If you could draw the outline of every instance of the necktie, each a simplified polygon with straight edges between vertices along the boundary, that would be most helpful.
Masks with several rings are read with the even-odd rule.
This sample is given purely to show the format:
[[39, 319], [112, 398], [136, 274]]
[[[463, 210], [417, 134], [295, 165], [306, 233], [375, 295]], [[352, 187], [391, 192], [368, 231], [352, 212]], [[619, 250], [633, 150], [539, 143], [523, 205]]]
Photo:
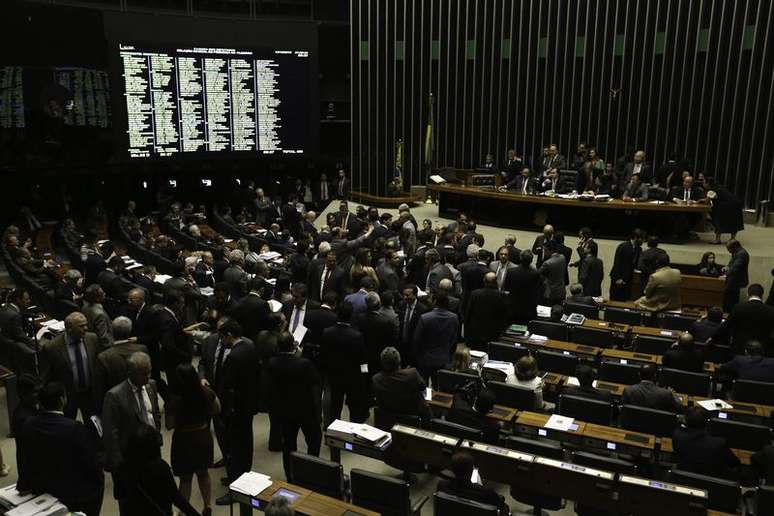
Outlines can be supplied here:
[[74, 353], [76, 365], [77, 375], [78, 376], [77, 381], [78, 390], [81, 391], [85, 390], [87, 387], [86, 382], [85, 371], [85, 367], [82, 354], [80, 348], [80, 341], [75, 341], [71, 344], [74, 348]]
[[300, 321], [301, 310], [299, 307], [295, 307], [295, 314], [293, 319], [292, 328], [292, 332], [296, 332], [295, 331]]
[[144, 388], [140, 387], [135, 389], [135, 393], [138, 404], [140, 416], [141, 420], [147, 424], [150, 424], [147, 413], [147, 409], [144, 400], [143, 393], [143, 389]]
[[326, 289], [327, 285], [331, 272], [330, 268], [326, 268], [324, 277], [321, 288], [321, 298]]
[[406, 312], [404, 320], [404, 342], [407, 342], [409, 339], [409, 328], [412, 315], [413, 311], [413, 306], [407, 306]]
[[686, 189], [684, 192], [684, 201], [686, 201], [690, 200], [690, 190]]
[[215, 368], [214, 372], [215, 380], [217, 381], [221, 370], [224, 358], [226, 347], [221, 343], [216, 360]]
[[528, 183], [527, 179], [523, 179], [522, 182], [522, 193], [525, 194], [527, 193], [527, 189]]
[[498, 286], [502, 287], [503, 278], [503, 274], [505, 270], [505, 268], [501, 263], [498, 267], [497, 274], [497, 278]]

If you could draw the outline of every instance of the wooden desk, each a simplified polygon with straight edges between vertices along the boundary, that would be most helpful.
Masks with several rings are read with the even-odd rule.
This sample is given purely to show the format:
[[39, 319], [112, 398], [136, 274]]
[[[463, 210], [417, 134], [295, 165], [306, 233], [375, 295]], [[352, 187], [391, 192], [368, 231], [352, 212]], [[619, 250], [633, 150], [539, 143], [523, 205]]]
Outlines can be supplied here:
[[638, 335], [658, 337], [669, 339], [677, 339], [682, 332], [679, 331], [646, 326], [631, 326], [630, 329], [631, 333]]
[[586, 446], [649, 458], [653, 456], [656, 445], [656, 439], [655, 435], [642, 433], [615, 427], [587, 423], [583, 431], [583, 442]]
[[[703, 276], [696, 274], [687, 274], [683, 273], [681, 286], [680, 288], [682, 304], [708, 308], [714, 306], [723, 306], [725, 286], [725, 281], [715, 277]], [[632, 284], [632, 296], [640, 296], [644, 288], [640, 271], [635, 271]]]
[[[501, 405], [494, 405], [493, 409], [486, 416], [491, 419], [508, 425], [513, 421], [517, 414], [517, 409]], [[447, 411], [451, 409], [454, 396], [453, 394], [437, 391], [433, 391], [431, 400], [428, 401], [428, 405]]]
[[584, 327], [604, 330], [611, 331], [619, 333], [627, 333], [631, 330], [631, 326], [626, 324], [616, 323], [591, 319], [585, 319], [585, 320], [582, 326]]
[[544, 341], [533, 341], [526, 338], [520, 338], [504, 335], [499, 339], [504, 342], [513, 342], [518, 343], [532, 350], [543, 349], [560, 352], [567, 352], [593, 360], [602, 352], [603, 348], [596, 347], [556, 340], [548, 339]]
[[631, 362], [645, 364], [651, 364], [658, 365], [661, 361], [661, 356], [657, 355], [641, 353], [630, 351], [614, 349], [604, 349], [601, 354], [602, 358], [614, 359], [618, 361], [627, 363]]
[[340, 516], [353, 513], [364, 516], [376, 516], [380, 514], [344, 501], [314, 492], [299, 486], [278, 480], [271, 480], [273, 484], [253, 498], [229, 489], [230, 494], [236, 499], [239, 504], [251, 507], [250, 512], [252, 512], [252, 506], [262, 510], [268, 505], [277, 491], [283, 489], [296, 493], [300, 496], [292, 505], [297, 514], [308, 516]]
[[[737, 402], [729, 400], [728, 402], [734, 408], [717, 411], [731, 415], [733, 415], [732, 419], [737, 420], [743, 420], [754, 421], [759, 423], [768, 424], [765, 420], [769, 419], [774, 411], [774, 406], [765, 405], [741, 402]], [[710, 398], [698, 396], [691, 396], [690, 401], [696, 405], [696, 402], [716, 398]]]
[[324, 444], [329, 447], [330, 460], [336, 462], [341, 462], [341, 450], [351, 451], [351, 452], [378, 460], [383, 461], [385, 453], [390, 446], [389, 444], [381, 448], [362, 443], [353, 439], [345, 439], [338, 435], [330, 435], [325, 429], [323, 433], [324, 440]]
[[519, 434], [533, 438], [536, 437], [544, 437], [562, 442], [571, 443], [577, 445], [581, 445], [583, 432], [587, 423], [579, 421], [574, 422], [575, 426], [566, 432], [553, 429], [544, 428], [544, 426], [551, 416], [547, 414], [525, 411], [520, 411], [514, 423], [514, 434]]

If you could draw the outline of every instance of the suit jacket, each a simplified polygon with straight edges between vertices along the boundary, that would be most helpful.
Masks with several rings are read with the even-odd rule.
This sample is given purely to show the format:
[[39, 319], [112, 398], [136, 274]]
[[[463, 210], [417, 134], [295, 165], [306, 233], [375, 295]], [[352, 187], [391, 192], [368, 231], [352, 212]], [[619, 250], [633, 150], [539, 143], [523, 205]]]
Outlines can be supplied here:
[[404, 302], [398, 315], [399, 319], [400, 329], [399, 327], [401, 341], [404, 345], [403, 350], [408, 352], [408, 349], [404, 346], [410, 344], [413, 340], [414, 333], [421, 316], [429, 311], [431, 308], [419, 300], [417, 300], [409, 320], [407, 321], [407, 315], [408, 306]]
[[509, 324], [508, 303], [508, 295], [496, 289], [484, 287], [476, 290], [471, 294], [467, 310], [464, 315], [465, 329], [465, 338], [473, 347], [484, 346], [490, 341], [496, 340]]
[[240, 266], [233, 264], [224, 270], [223, 275], [223, 281], [227, 283], [231, 292], [232, 297], [237, 300], [244, 296], [247, 292], [247, 287], [248, 277], [246, 272]]
[[230, 311], [230, 315], [234, 317], [242, 326], [244, 335], [251, 339], [255, 339], [260, 331], [267, 328], [267, 318], [270, 312], [268, 302], [263, 299], [256, 293], [250, 292], [238, 301]]
[[636, 187], [630, 183], [626, 183], [622, 197], [627, 197], [633, 199], [637, 201], [644, 201], [648, 200], [649, 192], [648, 186], [644, 183], [641, 183]]
[[87, 319], [89, 329], [98, 337], [98, 341], [101, 349], [106, 349], [113, 345], [114, 339], [112, 329], [112, 322], [109, 316], [101, 304], [84, 302], [82, 310]]
[[357, 384], [361, 377], [361, 364], [366, 364], [366, 349], [362, 333], [348, 324], [338, 322], [333, 326], [323, 330], [320, 352], [321, 363], [331, 383], [340, 384]]
[[[135, 433], [140, 426], [146, 424], [144, 419], [140, 412], [140, 408], [129, 381], [127, 380], [109, 390], [105, 396], [102, 412], [103, 439], [105, 451], [105, 470], [114, 471], [123, 463], [129, 438]], [[150, 380], [145, 388], [151, 403], [154, 426], [156, 430], [160, 430], [160, 415], [155, 381]]]
[[[193, 351], [190, 340], [183, 332], [181, 324], [176, 317], [169, 310], [161, 308], [155, 318], [157, 347], [160, 351], [164, 368], [169, 376], [174, 376], [177, 365], [191, 362]], [[174, 383], [171, 378], [167, 378], [171, 386]]]
[[148, 353], [147, 347], [142, 344], [124, 341], [116, 341], [112, 347], [99, 353], [96, 360], [93, 382], [93, 391], [96, 402], [97, 409], [101, 410], [105, 394], [109, 390], [127, 379], [127, 359], [134, 353], [139, 352]]
[[[670, 189], [668, 196], [668, 200], [678, 199], [683, 200], [685, 195], [685, 188], [682, 186], [677, 186]], [[706, 197], [704, 190], [701, 187], [693, 186], [690, 190], [690, 195], [689, 200], [696, 201], [703, 199]]]
[[558, 154], [552, 157], [550, 156], [544, 156], [541, 162], [542, 166], [542, 172], [544, 173], [550, 169], [556, 169], [558, 170], [566, 168], [566, 158], [562, 155]]
[[489, 270], [484, 263], [470, 260], [459, 264], [458, 269], [460, 273], [462, 291], [461, 304], [461, 308], [464, 314], [468, 306], [470, 295], [476, 290], [484, 287], [484, 277]]
[[[321, 290], [324, 271], [325, 267], [324, 263], [310, 264], [307, 282], [309, 299], [317, 301], [321, 301]], [[341, 267], [336, 267], [332, 270], [322, 294], [332, 289], [336, 293], [339, 300], [343, 300], [343, 294], [347, 278], [346, 272]]]
[[540, 191], [540, 185], [537, 179], [530, 177], [526, 178], [522, 175], [518, 175], [512, 179], [505, 185], [507, 189], [517, 193], [523, 193], [525, 184], [526, 182], [526, 194], [533, 195]]
[[726, 478], [733, 476], [733, 470], [739, 466], [739, 460], [731, 451], [727, 445], [725, 439], [721, 437], [710, 436], [705, 429], [697, 430], [681, 427], [676, 430], [672, 438], [673, 447], [677, 458], [677, 467], [681, 470], [704, 475]]
[[591, 386], [568, 386], [563, 388], [561, 393], [564, 395], [570, 395], [605, 402], [611, 402], [612, 398], [611, 393]]
[[715, 336], [722, 323], [723, 322], [715, 322], [705, 318], [703, 318], [694, 322], [690, 331], [697, 342], [705, 342]]
[[380, 284], [380, 291], [390, 290], [394, 293], [399, 293], [401, 286], [401, 279], [394, 267], [387, 263], [384, 262], [377, 266], [376, 271]]
[[642, 273], [645, 278], [657, 270], [656, 263], [660, 256], [663, 256], [667, 254], [663, 249], [656, 247], [655, 248], [649, 247], [641, 251], [638, 261], [637, 267]]
[[744, 355], [737, 355], [733, 359], [726, 363], [721, 365], [719, 369], [720, 373], [726, 373], [735, 379], [768, 382], [774, 382], [774, 358], [766, 358], [762, 356]]
[[456, 315], [448, 310], [440, 308], [435, 308], [421, 316], [414, 332], [413, 343], [413, 354], [416, 364], [421, 367], [442, 367], [448, 364], [457, 342], [459, 327], [459, 321]]
[[320, 346], [322, 342], [322, 335], [324, 330], [336, 325], [337, 320], [337, 316], [335, 311], [329, 307], [325, 306], [318, 306], [317, 308], [307, 311], [304, 318], [304, 324], [307, 328], [307, 335], [304, 340], [316, 346]]
[[429, 293], [433, 293], [437, 292], [439, 283], [443, 279], [449, 279], [453, 281], [453, 275], [449, 268], [444, 264], [440, 263], [436, 263], [429, 271], [426, 280], [425, 290]]
[[334, 181], [334, 194], [336, 198], [341, 199], [347, 199], [349, 195], [350, 189], [350, 180], [347, 178], [336, 177]]
[[[312, 192], [313, 202], [318, 203], [325, 201], [326, 202], [330, 201], [334, 195], [334, 191], [332, 185], [327, 181], [315, 180], [311, 185]], [[324, 182], [327, 188], [327, 195], [325, 199], [322, 199], [322, 186]]]
[[18, 465], [19, 475], [17, 486], [20, 491], [31, 491], [36, 494], [49, 493], [65, 503], [72, 502], [86, 502], [101, 499], [103, 488], [103, 473], [98, 464], [96, 447], [88, 430], [83, 424], [59, 414], [50, 412], [43, 412], [28, 419], [21, 434], [17, 435], [17, 444], [21, 449], [19, 456], [22, 460]]
[[[72, 373], [72, 366], [67, 348], [69, 344], [65, 341], [66, 333], [61, 333], [54, 339], [44, 345], [40, 363], [41, 373], [41, 379], [44, 384], [53, 381], [63, 383], [68, 393], [73, 393], [76, 389], [75, 379]], [[86, 354], [84, 366], [86, 366], [90, 387], [94, 386], [96, 367], [96, 362], [100, 349], [97, 337], [92, 333], [86, 333], [83, 339]]]
[[534, 268], [530, 266], [526, 267], [520, 265], [508, 271], [503, 289], [509, 293], [511, 316], [512, 320], [526, 323], [530, 320], [535, 318], [537, 306], [544, 294], [543, 285], [543, 278], [539, 272]]
[[[510, 260], [503, 265], [504, 269], [498, 277], [497, 276], [498, 288], [501, 290], [503, 290], [505, 282], [505, 278], [507, 274], [507, 271], [518, 266]], [[492, 261], [489, 265], [489, 270], [497, 274], [500, 269], [501, 263], [498, 259], [497, 261]]]
[[731, 342], [737, 353], [741, 353], [746, 343], [751, 340], [758, 340], [767, 348], [771, 345], [774, 332], [774, 307], [765, 304], [761, 301], [751, 300], [736, 305], [732, 310], [727, 320], [721, 325], [716, 334], [715, 340]]
[[196, 265], [193, 275], [194, 279], [199, 287], [209, 287], [214, 288], [216, 283], [214, 272], [214, 269], [203, 262], [199, 261]]
[[[653, 173], [651, 165], [647, 163], [642, 163], [641, 165], [640, 174], [642, 183], [648, 183], [652, 182], [653, 178]], [[634, 170], [635, 162], [629, 162], [624, 166], [624, 170], [623, 177], [624, 184], [628, 184], [633, 174]]]
[[614, 258], [614, 262], [610, 272], [610, 276], [612, 283], [621, 278], [627, 286], [631, 286], [634, 271], [639, 259], [641, 248], [633, 245], [631, 241], [626, 241], [617, 246]]
[[667, 266], [659, 269], [650, 275], [649, 279], [644, 291], [644, 295], [635, 302], [638, 307], [655, 312], [658, 311], [679, 309], [682, 305], [681, 298], [681, 289], [682, 277], [679, 270]]
[[399, 343], [398, 340], [398, 329], [394, 324], [392, 320], [377, 311], [368, 311], [358, 316], [355, 324], [362, 334], [366, 349], [366, 356], [369, 366], [369, 371], [372, 375], [376, 372], [380, 370], [380, 354], [385, 348], [390, 346], [397, 347]]
[[415, 368], [406, 368], [397, 370], [391, 373], [379, 372], [372, 377], [372, 392], [375, 398], [376, 406], [391, 413], [396, 414], [416, 415], [423, 419], [431, 418], [431, 412], [424, 398], [424, 392], [427, 386], [424, 380], [419, 374]]
[[685, 371], [701, 373], [704, 371], [704, 355], [699, 349], [692, 349], [688, 350], [678, 347], [667, 350], [662, 357], [662, 366], [666, 368], [678, 369]]
[[541, 265], [539, 269], [540, 274], [545, 278], [545, 298], [552, 301], [563, 300], [566, 296], [564, 277], [567, 264], [566, 259], [561, 254], [555, 253], [544, 261]]
[[745, 249], [741, 249], [732, 255], [727, 267], [728, 271], [726, 275], [726, 289], [739, 289], [748, 285], [749, 281], [748, 270], [750, 258], [748, 253]]
[[507, 160], [504, 162], [502, 167], [506, 182], [510, 181], [514, 178], [519, 176], [524, 166], [522, 159], [515, 159], [511, 160]]
[[536, 267], [540, 267], [544, 259], [544, 248], [546, 241], [545, 235], [541, 234], [536, 237], [536, 238], [532, 246], [532, 251], [535, 257], [536, 261]]
[[316, 368], [310, 360], [290, 353], [280, 353], [270, 359], [268, 363], [270, 412], [276, 418], [285, 421], [309, 422], [313, 424], [319, 424], [320, 416], [321, 380]]
[[128, 293], [135, 285], [126, 279], [118, 275], [113, 271], [109, 269], [103, 269], [97, 276], [97, 281], [103, 289], [106, 294], [109, 298], [121, 301], [125, 300]]
[[[252, 341], [243, 338], [234, 345], [222, 364], [222, 368], [212, 385], [221, 403], [221, 413], [225, 418], [234, 415], [241, 417], [248, 417], [257, 413], [260, 399], [260, 358]], [[212, 346], [212, 359], [208, 367], [213, 368], [215, 363], [215, 346]]]
[[639, 383], [625, 387], [622, 399], [624, 404], [628, 404], [677, 413], [682, 412], [682, 406], [673, 393], [668, 389], [657, 386], [655, 383], [648, 381], [641, 381]]

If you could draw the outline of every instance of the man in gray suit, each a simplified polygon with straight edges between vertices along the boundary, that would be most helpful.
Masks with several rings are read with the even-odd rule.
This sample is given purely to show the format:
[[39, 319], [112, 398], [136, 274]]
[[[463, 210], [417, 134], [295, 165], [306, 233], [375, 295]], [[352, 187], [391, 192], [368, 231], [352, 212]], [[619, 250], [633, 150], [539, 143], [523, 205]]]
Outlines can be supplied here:
[[113, 345], [114, 339], [111, 320], [107, 313], [104, 309], [102, 304], [105, 300], [106, 296], [105, 292], [99, 284], [93, 284], [86, 288], [84, 295], [83, 313], [88, 321], [88, 327], [90, 331], [96, 334], [101, 350], [107, 349]]
[[395, 292], [400, 291], [401, 283], [401, 279], [399, 273], [399, 269], [402, 258], [398, 255], [396, 251], [391, 250], [386, 253], [385, 258], [376, 268], [377, 277], [379, 278], [380, 291], [389, 290]]
[[228, 284], [231, 295], [235, 300], [241, 299], [247, 292], [248, 275], [244, 270], [245, 259], [243, 251], [237, 249], [229, 252], [229, 267], [224, 270], [223, 277], [223, 281]]
[[497, 288], [501, 291], [503, 291], [504, 282], [508, 270], [517, 266], [510, 259], [510, 252], [508, 246], [502, 246], [498, 249], [497, 256], [498, 260], [490, 263], [489, 266], [490, 270], [496, 274]]
[[54, 381], [64, 384], [67, 395], [67, 402], [63, 411], [65, 416], [75, 419], [79, 408], [84, 421], [95, 412], [93, 393], [94, 375], [96, 367], [96, 361], [99, 350], [98, 338], [95, 334], [87, 332], [87, 320], [83, 313], [74, 312], [65, 317], [65, 331], [44, 346], [40, 358], [41, 379], [43, 384]]
[[546, 243], [547, 253], [550, 256], [540, 266], [539, 271], [545, 280], [545, 301], [547, 305], [551, 306], [562, 303], [566, 296], [564, 278], [565, 280], [566, 259], [560, 252], [553, 240]]
[[[150, 380], [151, 368], [150, 358], [147, 354], [139, 352], [130, 356], [127, 362], [128, 370], [128, 379], [109, 390], [105, 396], [102, 414], [103, 440], [105, 451], [105, 469], [113, 474], [114, 488], [114, 496], [118, 501], [120, 510], [124, 503], [127, 494], [126, 487], [122, 481], [122, 469], [129, 439], [142, 425], [148, 425], [160, 430], [160, 415], [155, 381]], [[128, 514], [125, 510], [121, 510], [121, 514]]]
[[661, 387], [655, 384], [655, 380], [657, 372], [656, 366], [652, 364], [646, 364], [640, 370], [640, 377], [641, 381], [637, 384], [627, 386], [624, 390], [622, 399], [624, 404], [634, 405], [654, 409], [678, 413], [682, 411], [682, 405], [672, 390]]
[[149, 353], [147, 347], [143, 344], [138, 343], [136, 337], [131, 337], [132, 329], [132, 321], [128, 317], [120, 316], [113, 320], [112, 324], [114, 337], [116, 338], [112, 347], [99, 353], [95, 364], [94, 385], [93, 389], [95, 397], [97, 410], [101, 410], [105, 395], [107, 391], [126, 380], [128, 373], [128, 357], [137, 352]]
[[426, 265], [428, 272], [425, 288], [429, 295], [437, 292], [440, 281], [445, 278], [453, 281], [453, 275], [449, 268], [442, 263], [441, 264], [440, 253], [435, 249], [430, 249], [425, 254]]

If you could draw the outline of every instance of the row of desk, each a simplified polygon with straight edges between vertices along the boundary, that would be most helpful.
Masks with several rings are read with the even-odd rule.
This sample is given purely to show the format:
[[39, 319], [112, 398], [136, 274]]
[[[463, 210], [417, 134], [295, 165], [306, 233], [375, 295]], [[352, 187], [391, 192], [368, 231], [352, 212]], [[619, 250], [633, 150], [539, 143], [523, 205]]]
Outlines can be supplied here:
[[[240, 512], [249, 514], [253, 509], [264, 510], [274, 496], [280, 496], [286, 493], [282, 491], [288, 491], [296, 498], [291, 504], [297, 515], [314, 516], [378, 516], [378, 513], [346, 502], [342, 500], [317, 493], [308, 489], [279, 480], [272, 480], [272, 484], [256, 496], [252, 497], [230, 489], [230, 493], [240, 506]], [[233, 516], [233, 504], [229, 512]]]

